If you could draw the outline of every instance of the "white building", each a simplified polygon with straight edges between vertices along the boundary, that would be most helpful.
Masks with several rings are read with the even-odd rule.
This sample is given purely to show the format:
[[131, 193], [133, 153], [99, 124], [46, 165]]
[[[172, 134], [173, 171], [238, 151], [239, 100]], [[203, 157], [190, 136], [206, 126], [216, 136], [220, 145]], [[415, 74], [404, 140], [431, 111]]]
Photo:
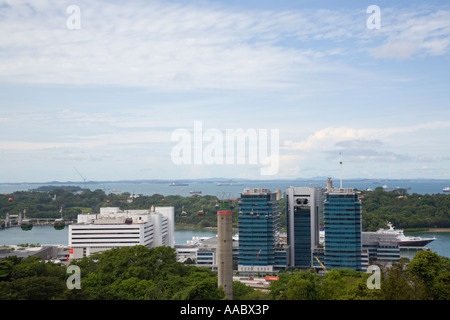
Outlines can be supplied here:
[[175, 243], [174, 238], [174, 207], [153, 207], [149, 210], [121, 210], [116, 207], [107, 207], [105, 208], [100, 208], [100, 214], [79, 214], [77, 223], [69, 225], [69, 237], [68, 241], [70, 249], [70, 259], [80, 259], [85, 256], [117, 247], [140, 245], [150, 248], [160, 246], [167, 246], [174, 247]]
[[[185, 244], [176, 246], [177, 261], [183, 263], [189, 259], [193, 261], [197, 267], [205, 267], [209, 268], [213, 271], [218, 272], [217, 258], [217, 254], [218, 238], [216, 235], [215, 237], [194, 237], [189, 241]], [[239, 248], [238, 241], [238, 237], [236, 234], [233, 238], [233, 260], [237, 262], [238, 256], [238, 252]]]
[[217, 237], [211, 237], [207, 238], [203, 237], [193, 237], [192, 241], [188, 241], [185, 245], [180, 245], [176, 246], [177, 260], [179, 262], [185, 262], [189, 259], [193, 261], [199, 267], [207, 267], [214, 271], [217, 271]]

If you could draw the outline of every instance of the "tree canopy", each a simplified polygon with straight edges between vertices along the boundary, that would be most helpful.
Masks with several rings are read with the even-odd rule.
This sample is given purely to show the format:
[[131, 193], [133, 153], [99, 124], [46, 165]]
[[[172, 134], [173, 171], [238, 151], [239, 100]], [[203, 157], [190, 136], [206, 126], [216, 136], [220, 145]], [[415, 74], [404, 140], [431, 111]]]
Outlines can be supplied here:
[[[71, 263], [81, 268], [81, 289], [68, 289], [67, 284], [68, 275], [65, 266], [44, 261], [37, 257], [20, 258], [12, 256], [0, 261], [0, 300], [50, 300], [54, 299], [71, 300], [220, 300], [225, 298], [224, 292], [217, 284], [217, 274], [208, 269], [183, 264], [176, 261], [175, 249], [168, 247], [147, 248], [142, 246], [114, 248]], [[421, 251], [408, 263], [402, 261], [382, 271], [380, 289], [369, 289], [367, 285], [368, 273], [345, 269], [339, 270], [330, 270], [324, 275], [310, 271], [284, 271], [279, 274], [279, 280], [272, 282], [267, 292], [256, 290], [237, 281], [233, 285], [233, 296], [235, 300], [450, 300], [450, 259], [440, 256], [433, 252]]]
[[363, 231], [376, 231], [377, 229], [386, 227], [386, 221], [391, 221], [396, 228], [410, 229], [417, 228], [450, 228], [450, 195], [446, 194], [428, 194], [422, 195], [415, 193], [410, 195], [404, 190], [384, 191], [380, 186], [373, 191], [361, 191], [363, 219]]

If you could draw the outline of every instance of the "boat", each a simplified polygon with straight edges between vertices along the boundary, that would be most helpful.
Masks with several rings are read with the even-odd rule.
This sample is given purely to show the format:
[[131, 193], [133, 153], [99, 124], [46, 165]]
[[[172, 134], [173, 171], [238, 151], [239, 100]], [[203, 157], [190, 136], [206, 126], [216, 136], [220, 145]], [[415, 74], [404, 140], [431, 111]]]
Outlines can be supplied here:
[[243, 184], [242, 183], [228, 182], [219, 182], [215, 184], [217, 185], [215, 186], [243, 186]]
[[202, 194], [202, 191], [191, 191], [188, 193], [193, 194]]
[[389, 229], [384, 229], [382, 228], [377, 231], [378, 234], [394, 234], [396, 237], [398, 241], [399, 245], [400, 248], [405, 247], [416, 247], [418, 248], [423, 247], [436, 239], [435, 237], [431, 238], [427, 238], [416, 236], [408, 236], [404, 235], [404, 233], [402, 229], [394, 229], [393, 224], [389, 222], [387, 222]]
[[448, 186], [444, 188], [441, 190], [445, 193], [450, 193], [450, 186]]
[[168, 185], [170, 186], [187, 186], [190, 184], [184, 183], [177, 183], [173, 182]]

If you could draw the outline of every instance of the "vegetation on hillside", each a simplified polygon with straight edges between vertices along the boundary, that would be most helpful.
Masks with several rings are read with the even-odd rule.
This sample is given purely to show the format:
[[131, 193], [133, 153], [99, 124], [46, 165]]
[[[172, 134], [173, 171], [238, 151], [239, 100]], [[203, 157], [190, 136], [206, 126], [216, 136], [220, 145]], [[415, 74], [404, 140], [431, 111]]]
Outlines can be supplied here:
[[[224, 299], [224, 292], [217, 284], [217, 274], [208, 269], [177, 263], [174, 249], [167, 247], [147, 248], [143, 246], [134, 246], [112, 249], [71, 263], [80, 267], [81, 275], [80, 289], [69, 289], [67, 281], [71, 273], [67, 273], [64, 266], [41, 260], [37, 257], [20, 258], [13, 256], [0, 261], [0, 300], [49, 300], [53, 299], [66, 300], [217, 300]], [[450, 259], [438, 256], [435, 252], [421, 251], [407, 264], [403, 261], [383, 271], [381, 278], [380, 289], [369, 289], [367, 285], [368, 273], [345, 270], [329, 270], [324, 276], [311, 271], [286, 271], [279, 274], [279, 280], [271, 282], [268, 292], [256, 290], [237, 281], [233, 282], [233, 296], [235, 300], [450, 300]]]
[[450, 195], [446, 194], [428, 194], [422, 195], [415, 193], [409, 194], [403, 189], [385, 192], [380, 186], [373, 191], [364, 191], [361, 193], [362, 199], [363, 225], [363, 231], [375, 231], [379, 228], [386, 228], [386, 221], [391, 222], [397, 228], [409, 229], [418, 228], [450, 228]]
[[[0, 219], [4, 219], [6, 213], [17, 214], [26, 209], [26, 217], [31, 218], [60, 218], [60, 208], [63, 207], [63, 215], [66, 220], [76, 221], [78, 213], [98, 213], [101, 207], [113, 206], [123, 209], [148, 209], [152, 206], [173, 206], [175, 210], [175, 223], [179, 226], [190, 226], [199, 228], [216, 226], [217, 220], [215, 205], [218, 197], [207, 195], [193, 195], [185, 197], [178, 195], [165, 195], [157, 194], [134, 197], [129, 193], [113, 193], [107, 194], [101, 189], [92, 191], [85, 189], [81, 191], [76, 189], [55, 187], [51, 188], [47, 187], [44, 191], [22, 191], [0, 195]], [[373, 191], [361, 191], [363, 222], [363, 231], [375, 231], [379, 228], [386, 228], [386, 221], [392, 222], [396, 228], [450, 228], [450, 194], [428, 194], [422, 195], [414, 193], [410, 195], [404, 190], [385, 191], [381, 188], [377, 188]], [[280, 210], [282, 214], [280, 221], [282, 228], [286, 226], [286, 206], [285, 199], [280, 200]], [[233, 211], [233, 226], [237, 228], [238, 212], [237, 205]], [[183, 218], [181, 214], [183, 208], [187, 212], [187, 216]], [[199, 216], [199, 212], [202, 208], [204, 212], [203, 216]]]

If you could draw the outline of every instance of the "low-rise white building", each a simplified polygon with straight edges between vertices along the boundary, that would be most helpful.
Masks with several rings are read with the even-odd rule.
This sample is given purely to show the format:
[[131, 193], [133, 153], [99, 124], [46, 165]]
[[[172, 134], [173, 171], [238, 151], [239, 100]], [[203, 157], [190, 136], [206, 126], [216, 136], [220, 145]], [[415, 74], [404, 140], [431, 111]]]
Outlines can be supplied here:
[[150, 248], [160, 246], [165, 246], [174, 247], [175, 243], [174, 236], [174, 207], [153, 207], [149, 210], [121, 210], [117, 207], [107, 207], [105, 208], [100, 208], [100, 214], [79, 214], [77, 223], [69, 225], [69, 237], [68, 241], [70, 249], [70, 259], [80, 259], [91, 254], [117, 247], [140, 245]]

